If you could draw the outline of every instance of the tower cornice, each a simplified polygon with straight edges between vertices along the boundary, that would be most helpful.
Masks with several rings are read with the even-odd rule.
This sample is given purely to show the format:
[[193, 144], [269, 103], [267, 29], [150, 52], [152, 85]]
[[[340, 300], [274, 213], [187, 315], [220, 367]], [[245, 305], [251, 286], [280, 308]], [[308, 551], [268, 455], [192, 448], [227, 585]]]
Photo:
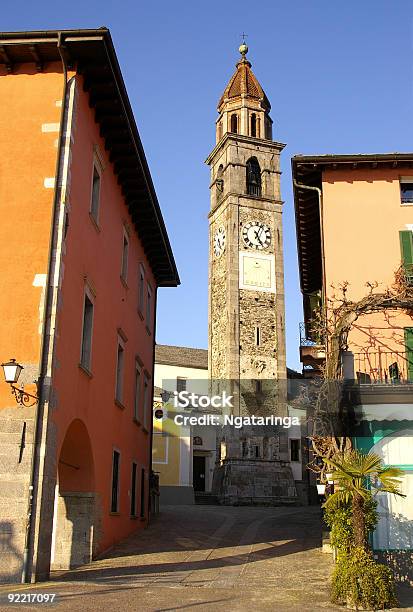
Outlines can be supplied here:
[[263, 210], [271, 212], [282, 212], [284, 201], [272, 198], [254, 198], [247, 194], [241, 194], [234, 192], [229, 192], [220, 201], [208, 214], [208, 219], [212, 218], [220, 208], [224, 208], [227, 206], [247, 206], [252, 210]]
[[235, 144], [241, 144], [260, 146], [260, 145], [268, 149], [274, 149], [279, 153], [285, 148], [286, 144], [270, 140], [249, 136], [227, 132], [216, 145], [205, 161], [206, 164], [210, 165], [217, 154], [224, 147], [228, 141], [232, 141]]

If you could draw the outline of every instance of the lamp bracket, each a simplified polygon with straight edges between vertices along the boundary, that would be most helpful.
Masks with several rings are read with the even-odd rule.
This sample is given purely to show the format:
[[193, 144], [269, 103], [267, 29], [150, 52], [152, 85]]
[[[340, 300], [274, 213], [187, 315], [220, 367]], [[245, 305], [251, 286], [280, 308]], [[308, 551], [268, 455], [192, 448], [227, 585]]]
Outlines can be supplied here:
[[12, 384], [10, 385], [11, 391], [15, 398], [18, 404], [25, 407], [29, 407], [33, 406], [37, 403], [39, 398], [35, 395], [33, 395], [25, 391], [23, 387], [20, 388]]

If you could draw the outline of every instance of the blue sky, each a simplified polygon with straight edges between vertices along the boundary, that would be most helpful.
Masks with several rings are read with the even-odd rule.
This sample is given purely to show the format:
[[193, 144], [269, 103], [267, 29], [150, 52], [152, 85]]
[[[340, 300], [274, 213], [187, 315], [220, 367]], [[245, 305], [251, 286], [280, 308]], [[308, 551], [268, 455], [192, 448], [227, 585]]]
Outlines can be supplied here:
[[412, 91], [413, 33], [413, 3], [409, 0], [348, 0], [341, 2], [328, 0], [263, 0], [259, 4], [240, 0], [236, 2], [179, 0], [150, 2], [97, 0], [62, 2], [58, 0], [26, 0], [24, 4], [2, 0], [2, 30], [58, 29], [108, 26], [111, 31], [179, 268], [182, 284], [178, 289], [162, 289], [159, 293], [157, 342], [202, 347], [207, 347], [207, 264], [209, 192], [209, 170], [204, 161], [214, 145], [216, 104], [234, 69], [242, 31], [248, 34], [249, 56], [254, 71], [271, 101], [275, 139], [287, 144], [282, 160], [282, 194], [284, 201], [284, 235], [288, 366], [298, 368], [298, 324], [302, 317], [297, 265], [290, 165], [290, 157], [296, 154], [413, 151]]

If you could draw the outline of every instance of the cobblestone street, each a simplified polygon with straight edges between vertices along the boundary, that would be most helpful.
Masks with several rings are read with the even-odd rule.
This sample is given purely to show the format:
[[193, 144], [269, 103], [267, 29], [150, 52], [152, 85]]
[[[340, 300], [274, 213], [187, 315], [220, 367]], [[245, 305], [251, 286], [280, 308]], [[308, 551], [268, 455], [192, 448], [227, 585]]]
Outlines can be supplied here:
[[[199, 506], [164, 507], [161, 514], [146, 531], [120, 544], [102, 559], [72, 571], [54, 575], [51, 582], [33, 587], [24, 586], [22, 592], [43, 592], [56, 593], [56, 609], [90, 611], [94, 610], [164, 612], [175, 610], [227, 610], [232, 612], [247, 610], [309, 610], [342, 609], [329, 603], [329, 578], [332, 567], [331, 557], [320, 552], [321, 530], [318, 508], [266, 508]], [[1, 601], [5, 603], [5, 593], [18, 591], [22, 586], [0, 588]], [[26, 610], [38, 610], [40, 606], [27, 606]]]

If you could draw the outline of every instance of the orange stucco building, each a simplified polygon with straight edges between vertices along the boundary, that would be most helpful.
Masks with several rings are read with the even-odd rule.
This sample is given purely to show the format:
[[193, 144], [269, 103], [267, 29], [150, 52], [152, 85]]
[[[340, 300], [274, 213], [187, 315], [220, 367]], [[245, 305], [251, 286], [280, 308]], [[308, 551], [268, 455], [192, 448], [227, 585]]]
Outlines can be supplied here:
[[[341, 287], [347, 283], [346, 298], [357, 302], [369, 293], [369, 282], [376, 291], [383, 291], [395, 283], [395, 274], [400, 267], [413, 279], [412, 239], [413, 221], [412, 213], [413, 199], [413, 154], [381, 154], [377, 155], [341, 155], [295, 156], [292, 161], [295, 195], [296, 219], [300, 274], [306, 329], [302, 332], [301, 357], [308, 374], [317, 369], [324, 359], [323, 351], [319, 350], [311, 331], [314, 313], [324, 300], [329, 308], [338, 305], [343, 294]], [[365, 315], [355, 321], [349, 336], [349, 349], [354, 355], [355, 374], [361, 382], [413, 381], [413, 319], [401, 310]]]
[[2, 362], [12, 357], [24, 366], [18, 384], [40, 399], [31, 406], [18, 405], [4, 380], [0, 384], [0, 534], [3, 544], [0, 566], [0, 581], [32, 580], [47, 577], [50, 568], [68, 568], [89, 560], [132, 532], [144, 527], [148, 520], [151, 456], [153, 371], [157, 287], [180, 284], [169, 240], [108, 29], [95, 30], [11, 33], [0, 34], [0, 260], [2, 265], [0, 345]]
[[[391, 153], [389, 154], [297, 156], [292, 159], [299, 263], [305, 322], [302, 330], [300, 351], [305, 375], [309, 377], [322, 374], [325, 361], [331, 354], [326, 336], [315, 322], [323, 304], [330, 324], [333, 309], [339, 306], [343, 298], [350, 302], [360, 302], [370, 291], [390, 295], [397, 294], [405, 299], [404, 305], [410, 306], [406, 285], [413, 284], [413, 153]], [[403, 497], [381, 492], [377, 494], [378, 525], [370, 536], [376, 558], [389, 564], [398, 582], [413, 584], [412, 552], [413, 540], [411, 528], [413, 517], [413, 318], [409, 309], [387, 309], [356, 316], [351, 324], [347, 347], [340, 347], [342, 388], [339, 409], [354, 447], [362, 451], [378, 454], [384, 466], [396, 466], [402, 470], [401, 487]], [[331, 423], [340, 426], [343, 422], [332, 413]], [[342, 429], [337, 426], [338, 435], [342, 435]]]

